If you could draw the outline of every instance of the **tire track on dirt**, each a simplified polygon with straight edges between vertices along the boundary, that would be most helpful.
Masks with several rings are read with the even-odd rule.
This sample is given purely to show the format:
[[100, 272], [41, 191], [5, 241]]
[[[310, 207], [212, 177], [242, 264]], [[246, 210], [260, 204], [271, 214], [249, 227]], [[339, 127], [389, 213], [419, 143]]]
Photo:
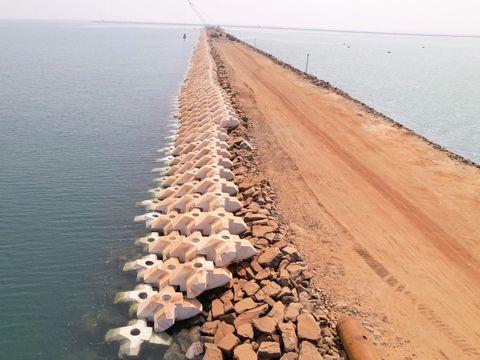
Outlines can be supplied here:
[[480, 356], [480, 350], [470, 343], [462, 336], [457, 334], [456, 331], [431, 309], [425, 304], [418, 302], [418, 298], [410, 291], [406, 289], [408, 285], [400, 283], [398, 279], [379, 261], [374, 258], [371, 253], [360, 244], [357, 241], [353, 246], [354, 250], [377, 275], [386, 283], [393, 288], [396, 287], [397, 292], [405, 294], [418, 311], [426, 318], [428, 322], [444, 333], [450, 341], [460, 348], [463, 353], [474, 356]]
[[430, 242], [434, 246], [446, 257], [458, 264], [460, 268], [466, 268], [466, 272], [474, 279], [480, 279], [480, 263], [460, 244], [449, 234], [420, 209], [409, 201], [398, 191], [385, 182], [376, 174], [371, 171], [366, 167], [354, 156], [347, 151], [330, 136], [316, 127], [315, 125], [310, 122], [310, 118], [291, 101], [288, 95], [280, 91], [277, 87], [270, 83], [269, 79], [261, 76], [261, 71], [256, 71], [258, 81], [273, 94], [277, 96], [284, 104], [286, 108], [291, 110], [299, 118], [303, 120], [302, 125], [310, 132], [314, 134], [328, 147], [331, 152], [336, 154], [338, 158], [360, 176], [388, 201], [394, 205], [402, 215], [406, 217]]

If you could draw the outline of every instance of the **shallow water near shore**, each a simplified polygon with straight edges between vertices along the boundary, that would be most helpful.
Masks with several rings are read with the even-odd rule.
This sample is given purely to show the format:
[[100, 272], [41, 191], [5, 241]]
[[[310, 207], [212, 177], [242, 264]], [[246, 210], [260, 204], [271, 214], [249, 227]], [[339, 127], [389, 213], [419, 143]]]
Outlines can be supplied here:
[[[135, 203], [149, 197], [146, 191], [154, 186], [151, 169], [156, 166], [157, 149], [167, 145], [169, 115], [181, 84], [198, 30], [180, 27], [144, 26], [117, 26], [89, 23], [0, 21], [0, 219], [0, 339], [3, 359], [115, 359], [119, 344], [105, 345], [103, 339], [108, 328], [126, 325], [127, 307], [112, 304], [115, 292], [134, 288], [134, 274], [126, 275], [120, 271], [124, 263], [140, 251], [134, 247], [134, 238], [146, 234], [142, 224], [133, 224], [133, 218], [144, 210]], [[186, 42], [180, 38], [185, 31], [188, 35]]]
[[303, 71], [306, 65], [306, 54], [310, 53], [308, 72], [340, 89], [421, 135], [453, 152], [463, 156], [480, 164], [480, 37], [460, 37], [397, 35], [341, 32], [227, 28], [226, 30], [242, 40], [263, 50]]

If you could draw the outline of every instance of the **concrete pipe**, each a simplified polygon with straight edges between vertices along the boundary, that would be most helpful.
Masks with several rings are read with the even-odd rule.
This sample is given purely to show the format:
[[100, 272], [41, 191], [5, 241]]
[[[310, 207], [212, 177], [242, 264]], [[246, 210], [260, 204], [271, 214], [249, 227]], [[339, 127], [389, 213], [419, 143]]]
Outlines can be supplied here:
[[366, 331], [358, 319], [351, 317], [344, 317], [337, 322], [337, 331], [348, 356], [349, 360], [381, 360], [375, 349]]

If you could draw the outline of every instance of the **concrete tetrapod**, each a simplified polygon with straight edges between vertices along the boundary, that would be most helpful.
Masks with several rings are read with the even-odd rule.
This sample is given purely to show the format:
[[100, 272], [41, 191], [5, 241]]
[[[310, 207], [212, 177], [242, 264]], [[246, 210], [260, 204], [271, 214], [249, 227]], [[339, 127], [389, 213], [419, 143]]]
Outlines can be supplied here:
[[[203, 148], [196, 151], [193, 151], [187, 154], [184, 154], [176, 157], [172, 157], [168, 163], [169, 166], [174, 166], [180, 164], [184, 164], [185, 162], [197, 160], [201, 159], [206, 156], [210, 156], [230, 159], [231, 155], [229, 151], [225, 149], [220, 149], [213, 146], [208, 146]], [[224, 167], [230, 168], [228, 165]]]
[[145, 299], [150, 296], [158, 293], [157, 291], [153, 290], [152, 286], [144, 284], [139, 284], [133, 290], [124, 292], [120, 292], [116, 294], [115, 298], [114, 303], [132, 303], [139, 302]]
[[[200, 295], [203, 291], [226, 285], [232, 277], [231, 273], [227, 269], [215, 267], [213, 261], [207, 261], [204, 257], [198, 256], [191, 261], [186, 263], [180, 263], [178, 259], [173, 257], [163, 261], [158, 260], [154, 265], [149, 265], [148, 267], [136, 266], [138, 263], [143, 264], [151, 261], [147, 260], [153, 256], [149, 255], [142, 258], [126, 264], [134, 264], [134, 266], [125, 266], [123, 271], [136, 270], [138, 279], [143, 279], [145, 283], [157, 285], [160, 290], [167, 286], [178, 286], [180, 290], [186, 292], [189, 299]], [[135, 294], [131, 292], [125, 292], [131, 296]]]
[[233, 262], [238, 262], [252, 257], [257, 252], [249, 240], [241, 239], [227, 231], [222, 231], [219, 233], [208, 236], [204, 236], [199, 232], [194, 232], [186, 237], [177, 232], [172, 232], [165, 236], [161, 236], [157, 233], [152, 233], [139, 239], [138, 242], [148, 247], [148, 252], [154, 254], [162, 255], [163, 259], [165, 260], [171, 257], [176, 257], [182, 262], [190, 261], [199, 255], [205, 256], [207, 260], [213, 261], [216, 266], [227, 266]]
[[194, 168], [183, 173], [167, 176], [155, 179], [155, 181], [160, 183], [161, 187], [166, 188], [172, 186], [178, 185], [182, 185], [188, 182], [195, 180], [201, 180], [215, 176], [218, 176], [229, 181], [233, 180], [234, 176], [231, 170], [225, 168], [217, 165], [205, 165], [200, 168]]
[[152, 211], [164, 214], [174, 211], [181, 213], [185, 213], [191, 211], [196, 208], [205, 212], [217, 209], [219, 208], [224, 209], [228, 212], [235, 212], [241, 209], [242, 206], [240, 202], [237, 198], [224, 193], [208, 193], [203, 195], [197, 194], [187, 194], [180, 198], [170, 198], [163, 200], [147, 200], [142, 202], [146, 209]]
[[186, 122], [182, 122], [182, 125], [176, 133], [175, 144], [182, 144], [188, 142], [192, 142], [200, 140], [207, 138], [215, 139], [223, 141], [227, 141], [229, 137], [226, 129], [222, 127], [222, 125], [214, 122], [213, 118], [207, 117], [201, 120], [190, 119], [190, 121]]
[[227, 130], [217, 121], [210, 116], [207, 116], [200, 120], [194, 118], [182, 120], [181, 126], [178, 130], [175, 135], [176, 136], [175, 141], [182, 141], [192, 134], [192, 133], [201, 135], [196, 135], [196, 140], [192, 140], [195, 141], [201, 140], [206, 137], [204, 134], [211, 135], [207, 137], [214, 139], [222, 141], [226, 141], [228, 138], [220, 134], [224, 133], [225, 134]]
[[[200, 159], [191, 160], [184, 163], [180, 163], [176, 165], [172, 166], [165, 165], [165, 166], [158, 168], [154, 168], [151, 172], [157, 172], [161, 176], [153, 180], [157, 182], [163, 183], [166, 178], [173, 176], [179, 176], [190, 171], [194, 171], [198, 172], [200, 168], [201, 169], [205, 167], [211, 167], [214, 169], [224, 169], [225, 175], [220, 178], [227, 178], [227, 180], [231, 180], [229, 172], [233, 164], [229, 159], [222, 157], [214, 155], [206, 155]], [[210, 169], [205, 171], [211, 171]]]
[[148, 342], [168, 346], [172, 344], [172, 338], [166, 334], [157, 334], [153, 333], [153, 329], [147, 325], [146, 321], [142, 319], [137, 319], [129, 322], [127, 326], [109, 330], [105, 337], [105, 342], [119, 341], [121, 344], [118, 355], [122, 359], [131, 356], [138, 356], [143, 342]]
[[159, 152], [162, 152], [167, 155], [177, 156], [188, 153], [194, 151], [200, 150], [207, 147], [212, 146], [221, 149], [228, 149], [228, 143], [217, 139], [205, 139], [182, 145], [177, 147], [173, 146], [166, 147], [159, 150]]
[[176, 165], [168, 166], [163, 167], [154, 169], [163, 176], [169, 176], [183, 173], [187, 171], [191, 170], [195, 168], [200, 168], [206, 165], [216, 165], [223, 168], [228, 169], [232, 168], [233, 164], [229, 158], [210, 153], [210, 155], [208, 151], [199, 159], [195, 158], [184, 162], [178, 163]]
[[167, 189], [156, 188], [149, 191], [154, 194], [155, 198], [161, 200], [171, 197], [175, 197], [179, 198], [190, 193], [197, 193], [201, 194], [210, 193], [226, 193], [230, 195], [235, 195], [239, 192], [237, 186], [232, 182], [221, 178], [216, 176], [199, 181], [193, 181], [177, 186], [173, 186]]
[[234, 216], [232, 213], [227, 212], [223, 209], [218, 209], [204, 213], [197, 209], [195, 209], [189, 212], [181, 214], [174, 212], [163, 214], [152, 212], [139, 216], [135, 217], [135, 221], [145, 221], [147, 227], [153, 232], [158, 232], [161, 234], [168, 234], [173, 231], [177, 231], [184, 235], [188, 235], [195, 231], [199, 231], [204, 235], [209, 235], [218, 233], [224, 230], [228, 230], [232, 234], [237, 235], [243, 233], [247, 228], [242, 218]]
[[214, 266], [213, 262], [205, 260], [203, 257], [197, 257], [191, 261], [186, 263], [180, 263], [177, 258], [172, 257], [160, 264], [145, 271], [144, 276], [145, 283], [155, 284], [161, 289], [168, 285], [173, 286], [178, 286], [182, 292], [186, 292], [188, 298], [195, 298], [203, 292], [208, 290], [226, 285], [232, 279], [232, 274], [226, 268], [218, 268]]
[[143, 273], [150, 267], [154, 265], [163, 262], [160, 260], [158, 260], [157, 256], [153, 254], [151, 254], [135, 260], [125, 263], [125, 264], [123, 268], [123, 271], [130, 271], [134, 270], [137, 271], [137, 279], [139, 279], [143, 278]]
[[[213, 112], [208, 113], [206, 110], [200, 109], [196, 109], [195, 112], [204, 112], [204, 114], [198, 118], [200, 122], [208, 121], [213, 124], [217, 124], [226, 129], [232, 129], [236, 128], [239, 124], [239, 122], [232, 108], [227, 107], [221, 108], [219, 107]], [[184, 120], [192, 120], [192, 117], [186, 115]], [[194, 120], [196, 117], [196, 115], [193, 115]]]
[[196, 129], [196, 133], [188, 133], [180, 134], [175, 137], [174, 146], [178, 146], [188, 144], [206, 139], [213, 139], [223, 141], [228, 141], [229, 137], [225, 130], [221, 127], [215, 124], [213, 126], [207, 123], [200, 127]]
[[190, 318], [198, 314], [202, 311], [202, 305], [197, 299], [186, 299], [181, 292], [176, 292], [174, 288], [169, 285], [161, 290], [158, 294], [154, 295], [139, 303], [137, 310], [137, 316], [141, 318], [149, 319], [154, 321], [154, 330], [157, 332], [161, 332], [166, 330], [174, 324], [176, 320], [182, 320]]

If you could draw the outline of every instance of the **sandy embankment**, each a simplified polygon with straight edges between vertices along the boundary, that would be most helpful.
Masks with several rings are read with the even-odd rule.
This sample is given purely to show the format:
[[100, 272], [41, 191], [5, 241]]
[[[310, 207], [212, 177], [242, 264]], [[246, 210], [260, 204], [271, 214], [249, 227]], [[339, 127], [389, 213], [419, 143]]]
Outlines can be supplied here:
[[316, 275], [316, 283], [336, 296], [341, 311], [358, 313], [372, 332], [385, 359], [478, 359], [480, 355], [480, 198], [480, 170], [453, 159], [412, 133], [368, 112], [360, 105], [330, 90], [317, 86], [244, 45], [222, 38], [213, 40], [213, 44], [226, 69], [230, 84], [240, 106], [252, 124], [250, 131], [264, 175], [272, 181], [277, 192], [282, 213]]

